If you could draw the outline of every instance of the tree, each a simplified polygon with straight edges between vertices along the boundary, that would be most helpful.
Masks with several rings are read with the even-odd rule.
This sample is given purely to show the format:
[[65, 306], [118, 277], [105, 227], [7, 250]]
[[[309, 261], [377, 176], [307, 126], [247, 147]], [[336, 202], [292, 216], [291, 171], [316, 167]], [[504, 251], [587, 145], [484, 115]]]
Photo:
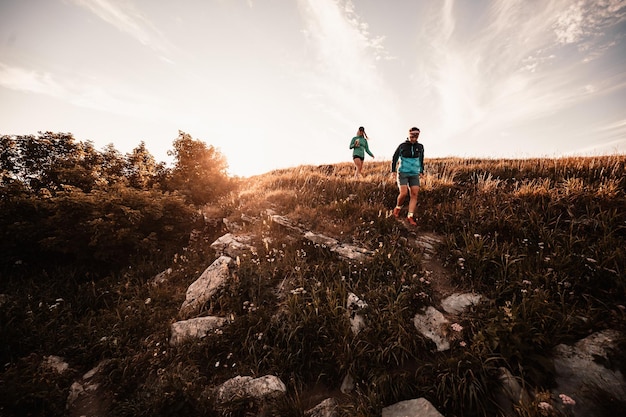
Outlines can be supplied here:
[[147, 149], [143, 140], [132, 152], [126, 155], [126, 172], [130, 186], [139, 189], [150, 189], [154, 184], [157, 178], [159, 170], [159, 166], [154, 158]]
[[174, 150], [167, 153], [175, 158], [175, 164], [170, 176], [169, 189], [180, 191], [188, 200], [197, 205], [205, 204], [214, 200], [227, 193], [231, 187], [231, 182], [226, 172], [228, 166], [224, 157], [214, 146], [207, 146], [204, 142], [193, 139], [189, 134], [179, 131], [179, 136], [173, 143]]

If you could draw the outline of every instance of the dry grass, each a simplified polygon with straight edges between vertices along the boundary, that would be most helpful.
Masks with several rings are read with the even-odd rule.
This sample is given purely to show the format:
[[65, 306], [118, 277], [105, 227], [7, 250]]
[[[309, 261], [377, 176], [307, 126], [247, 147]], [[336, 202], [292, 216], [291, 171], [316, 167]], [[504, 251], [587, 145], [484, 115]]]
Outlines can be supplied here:
[[[424, 395], [445, 415], [486, 416], [496, 414], [493, 398], [494, 370], [503, 365], [542, 396], [553, 378], [545, 365], [551, 348], [608, 327], [626, 331], [624, 272], [626, 268], [626, 156], [615, 155], [606, 157], [516, 160], [480, 160], [442, 159], [428, 160], [419, 202], [420, 230], [446, 236], [438, 258], [447, 265], [455, 285], [484, 294], [492, 301], [471, 310], [463, 318], [463, 330], [450, 352], [438, 355], [410, 323], [415, 312], [438, 301], [437, 295], [426, 282], [420, 253], [407, 244], [413, 235], [388, 215], [398, 193], [387, 162], [368, 162], [362, 179], [355, 180], [350, 163], [279, 170], [246, 180], [242, 190], [204, 211], [209, 218], [226, 217], [257, 237], [258, 254], [240, 259], [239, 281], [217, 294], [205, 308], [213, 314], [237, 317], [220, 335], [174, 348], [167, 347], [168, 326], [175, 317], [186, 287], [211, 263], [210, 239], [223, 232], [216, 220], [172, 260], [173, 277], [169, 285], [156, 289], [145, 284], [154, 272], [149, 264], [134, 266], [125, 274], [88, 285], [73, 285], [70, 271], [57, 271], [63, 282], [43, 277], [13, 277], [1, 287], [11, 301], [2, 305], [2, 340], [9, 340], [4, 356], [9, 360], [2, 372], [2, 412], [9, 417], [27, 409], [31, 415], [61, 415], [72, 378], [42, 374], [37, 365], [44, 355], [59, 354], [66, 357], [79, 375], [103, 359], [112, 359], [107, 385], [116, 394], [111, 415], [233, 415], [298, 415], [328, 395], [341, 398], [340, 415], [377, 416], [386, 404]], [[205, 393], [233, 375], [261, 375], [275, 373], [289, 386], [286, 399], [271, 404], [239, 403], [236, 408], [219, 409]], [[269, 208], [310, 230], [376, 251], [370, 262], [347, 262], [324, 247], [310, 243], [266, 221], [263, 213]], [[350, 331], [345, 302], [350, 291], [367, 301], [368, 328], [355, 336]], [[348, 372], [358, 384], [352, 395], [339, 395], [337, 389]], [[541, 416], [535, 403], [519, 409], [519, 416]], [[52, 310], [50, 306], [58, 296], [66, 300]]]

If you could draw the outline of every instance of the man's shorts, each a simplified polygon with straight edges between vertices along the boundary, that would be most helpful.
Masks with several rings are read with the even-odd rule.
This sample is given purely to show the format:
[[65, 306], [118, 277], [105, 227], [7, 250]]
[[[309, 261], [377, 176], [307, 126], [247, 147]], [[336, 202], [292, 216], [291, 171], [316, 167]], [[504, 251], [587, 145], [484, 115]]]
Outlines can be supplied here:
[[409, 175], [404, 173], [398, 172], [397, 179], [398, 186], [403, 186], [408, 185], [409, 187], [416, 186], [420, 186], [420, 176], [418, 175]]

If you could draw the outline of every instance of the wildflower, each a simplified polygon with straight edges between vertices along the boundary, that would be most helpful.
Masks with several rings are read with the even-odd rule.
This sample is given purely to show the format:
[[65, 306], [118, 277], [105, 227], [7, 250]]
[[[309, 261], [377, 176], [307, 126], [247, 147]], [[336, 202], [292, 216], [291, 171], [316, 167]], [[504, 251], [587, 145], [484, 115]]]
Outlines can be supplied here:
[[464, 341], [462, 341], [459, 343], [461, 347], [466, 347], [467, 345], [468, 344]]
[[453, 323], [451, 326], [452, 330], [457, 331], [455, 332], [460, 332], [464, 329], [463, 328], [460, 324], [456, 323]]
[[538, 408], [540, 409], [541, 413], [545, 415], [545, 413], [550, 412], [548, 411], [552, 410], [552, 406], [548, 403], [544, 401], [542, 401], [538, 403]]
[[565, 394], [559, 394], [559, 398], [560, 398], [564, 405], [575, 405], [576, 403], [576, 401], [567, 395]]
[[522, 283], [525, 285], [531, 285], [531, 281], [527, 280], [523, 280]]

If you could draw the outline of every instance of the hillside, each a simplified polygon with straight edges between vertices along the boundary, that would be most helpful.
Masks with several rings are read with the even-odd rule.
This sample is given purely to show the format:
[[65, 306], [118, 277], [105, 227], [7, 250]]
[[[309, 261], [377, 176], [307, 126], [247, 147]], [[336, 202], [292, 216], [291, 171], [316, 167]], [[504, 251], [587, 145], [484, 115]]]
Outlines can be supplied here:
[[[77, 403], [66, 410], [72, 385], [98, 366], [98, 400], [87, 409], [95, 415], [127, 416], [206, 415], [301, 415], [326, 398], [335, 399], [337, 416], [380, 416], [383, 408], [407, 399], [425, 398], [444, 416], [497, 416], [502, 369], [522, 385], [528, 395], [508, 416], [576, 415], [576, 407], [559, 402], [553, 358], [555, 349], [609, 329], [619, 335], [603, 365], [624, 375], [626, 368], [621, 352], [626, 351], [626, 156], [586, 158], [515, 160], [428, 159], [418, 204], [418, 227], [411, 227], [390, 215], [398, 192], [387, 162], [365, 163], [364, 178], [354, 180], [352, 164], [306, 166], [272, 172], [241, 181], [234, 193], [200, 209], [205, 221], [191, 232], [188, 243], [172, 256], [144, 262], [97, 280], [57, 275], [45, 270], [38, 276], [26, 276], [17, 266], [3, 267], [1, 311], [4, 366], [0, 378], [0, 415], [80, 415]], [[229, 232], [250, 247], [233, 256], [232, 275], [209, 298], [190, 310], [182, 308], [190, 287], [221, 255], [212, 243]], [[469, 306], [447, 327], [448, 349], [442, 349], [414, 326], [415, 317], [454, 294], [479, 294], [483, 301]], [[217, 389], [234, 376], [264, 377], [276, 376], [285, 384], [285, 395], [256, 401], [247, 398], [221, 403]], [[172, 323], [206, 316], [223, 318], [226, 323], [207, 335], [172, 344]], [[596, 416], [614, 415], [626, 406], [626, 399], [597, 392]], [[351, 294], [366, 303], [355, 315], [348, 301]], [[48, 365], [54, 357], [68, 366], [61, 373]], [[354, 315], [362, 317], [364, 325], [354, 332]], [[367, 256], [345, 257], [347, 247]], [[347, 374], [354, 384], [344, 391]]]

